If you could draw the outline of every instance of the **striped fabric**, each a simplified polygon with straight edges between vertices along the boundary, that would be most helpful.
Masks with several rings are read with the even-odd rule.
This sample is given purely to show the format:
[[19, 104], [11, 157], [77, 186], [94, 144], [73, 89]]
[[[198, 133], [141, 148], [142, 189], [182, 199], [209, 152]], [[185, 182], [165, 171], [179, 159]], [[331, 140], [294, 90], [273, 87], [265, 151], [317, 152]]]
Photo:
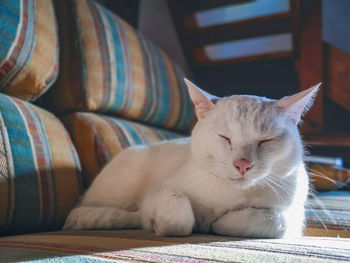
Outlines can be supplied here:
[[77, 201], [78, 196], [81, 192], [80, 167], [76, 152], [66, 131], [61, 123], [54, 115], [26, 102], [0, 94], [0, 216], [0, 235], [57, 229], [61, 227], [69, 211]]
[[308, 200], [307, 205], [306, 215], [307, 221], [307, 234], [311, 235], [324, 236], [335, 236], [346, 237], [350, 238], [350, 191], [333, 191], [331, 192], [318, 193], [317, 196]]
[[81, 161], [84, 177], [85, 185], [88, 186], [106, 163], [115, 155], [125, 148], [133, 145], [148, 144], [154, 143], [162, 140], [176, 138], [184, 135], [160, 129], [147, 126], [133, 122], [120, 119], [92, 113], [83, 113], [79, 112], [70, 114], [63, 118], [63, 121], [68, 130], [75, 145]]
[[93, 111], [140, 121], [161, 127], [175, 129], [186, 133], [193, 123], [194, 117], [193, 107], [188, 95], [183, 79], [183, 74], [179, 67], [172, 63], [165, 53], [141, 36], [128, 24], [100, 5], [90, 0], [57, 1], [57, 14], [60, 31], [61, 61], [59, 79], [50, 91], [46, 99], [48, 105], [53, 106], [54, 112], [61, 112], [77, 110], [86, 111]]
[[195, 263], [206, 262], [327, 262], [350, 262], [350, 239], [334, 238], [321, 238], [309, 237], [290, 239], [245, 240], [218, 236], [202, 235], [195, 235], [183, 238], [174, 238], [160, 237], [148, 232], [130, 230], [121, 231], [91, 231], [57, 232], [0, 238], [0, 262], [16, 262], [20, 261], [31, 262], [67, 262], [71, 263], [80, 262], [181, 262]]
[[16, 1], [10, 0], [0, 0], [0, 88], [0, 92], [4, 93], [26, 100], [34, 100], [46, 91], [53, 83], [58, 73], [58, 56], [57, 29], [53, 5], [51, 0], [20, 0]]

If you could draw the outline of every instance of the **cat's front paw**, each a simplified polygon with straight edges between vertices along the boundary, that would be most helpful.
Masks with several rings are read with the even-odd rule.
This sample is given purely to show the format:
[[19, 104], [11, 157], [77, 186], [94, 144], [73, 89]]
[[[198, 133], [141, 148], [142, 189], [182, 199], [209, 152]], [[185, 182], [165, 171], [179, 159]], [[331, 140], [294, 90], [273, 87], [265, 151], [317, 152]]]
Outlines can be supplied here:
[[195, 220], [190, 201], [181, 191], [172, 191], [167, 189], [163, 189], [148, 197], [142, 208], [142, 223], [144, 229], [153, 231], [162, 236], [187, 236], [191, 234], [195, 223]]
[[285, 221], [281, 213], [270, 209], [265, 209], [247, 208], [241, 210], [228, 212], [222, 216], [216, 221], [212, 225], [212, 231], [217, 234], [222, 235], [226, 235], [243, 237], [266, 238], [280, 238], [284, 235], [286, 227], [285, 226]]
[[63, 230], [79, 230], [84, 229], [82, 222], [82, 220], [84, 217], [83, 209], [81, 209], [78, 207], [79, 208], [74, 208], [69, 214], [62, 229]]

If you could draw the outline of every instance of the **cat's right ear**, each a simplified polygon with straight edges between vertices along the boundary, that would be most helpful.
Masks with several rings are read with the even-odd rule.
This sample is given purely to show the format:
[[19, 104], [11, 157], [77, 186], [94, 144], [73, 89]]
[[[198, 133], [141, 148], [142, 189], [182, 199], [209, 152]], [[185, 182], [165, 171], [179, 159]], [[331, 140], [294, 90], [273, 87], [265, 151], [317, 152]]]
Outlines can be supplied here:
[[208, 93], [201, 89], [187, 79], [185, 77], [184, 80], [188, 88], [190, 97], [195, 107], [195, 112], [198, 119], [206, 118], [205, 117], [209, 111], [210, 112], [215, 106], [212, 100], [216, 100], [219, 98]]
[[308, 89], [288, 97], [283, 98], [279, 100], [276, 102], [278, 106], [282, 108], [287, 114], [292, 123], [296, 125], [300, 122], [302, 116], [309, 110], [313, 103], [313, 101], [321, 84], [321, 83], [318, 84]]

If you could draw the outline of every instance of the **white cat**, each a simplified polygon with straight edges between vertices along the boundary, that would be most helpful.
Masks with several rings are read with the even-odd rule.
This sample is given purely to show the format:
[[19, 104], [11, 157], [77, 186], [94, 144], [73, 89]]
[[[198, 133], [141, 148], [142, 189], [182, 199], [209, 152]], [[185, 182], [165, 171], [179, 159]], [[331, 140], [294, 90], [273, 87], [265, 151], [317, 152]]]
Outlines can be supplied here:
[[302, 235], [304, 219], [304, 205], [308, 191], [308, 178], [303, 161], [303, 146], [297, 127], [302, 115], [311, 105], [320, 84], [294, 95], [277, 101], [261, 97], [251, 96], [232, 96], [219, 99], [201, 90], [186, 79], [190, 95], [194, 105], [198, 121], [193, 130], [191, 138], [180, 139], [163, 142], [149, 146], [135, 146], [122, 151], [104, 168], [87, 191], [78, 206], [72, 210], [67, 219], [64, 229], [108, 229], [141, 228], [155, 232], [160, 235], [185, 236], [195, 232], [246, 237], [276, 238]]

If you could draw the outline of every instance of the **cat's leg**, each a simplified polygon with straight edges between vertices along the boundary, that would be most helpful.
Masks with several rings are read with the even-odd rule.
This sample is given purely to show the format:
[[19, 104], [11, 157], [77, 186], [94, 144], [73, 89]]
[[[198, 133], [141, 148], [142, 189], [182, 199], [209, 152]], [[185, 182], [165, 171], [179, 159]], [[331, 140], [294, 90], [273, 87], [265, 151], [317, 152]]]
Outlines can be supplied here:
[[215, 221], [212, 225], [212, 231], [217, 234], [222, 235], [226, 235], [244, 237], [271, 238], [280, 238], [285, 234], [286, 225], [284, 217], [282, 213], [278, 211], [267, 209], [246, 208], [241, 210], [231, 211], [225, 214]]
[[145, 230], [153, 231], [160, 235], [167, 236], [186, 236], [191, 234], [195, 223], [195, 220], [190, 201], [186, 195], [179, 191], [168, 189], [160, 189], [149, 194], [145, 199], [141, 207], [141, 211], [142, 225]]
[[126, 229], [141, 228], [140, 216], [138, 211], [131, 212], [113, 207], [102, 207], [84, 206], [80, 206], [73, 209], [68, 216], [65, 223], [63, 230], [71, 230], [94, 229]]

